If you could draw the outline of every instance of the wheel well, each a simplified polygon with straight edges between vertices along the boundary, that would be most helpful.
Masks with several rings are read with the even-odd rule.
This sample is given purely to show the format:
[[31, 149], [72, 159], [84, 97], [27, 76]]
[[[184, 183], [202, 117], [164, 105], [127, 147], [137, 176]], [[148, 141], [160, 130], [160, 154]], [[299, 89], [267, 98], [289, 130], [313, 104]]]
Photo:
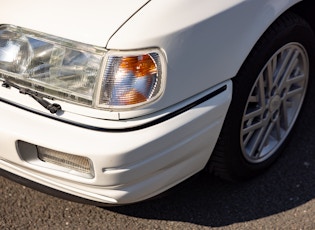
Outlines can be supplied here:
[[301, 17], [305, 19], [310, 25], [312, 28], [314, 32], [315, 30], [315, 16], [314, 12], [315, 6], [315, 1], [313, 0], [305, 0], [301, 2], [292, 7], [290, 10], [291, 11], [297, 14]]

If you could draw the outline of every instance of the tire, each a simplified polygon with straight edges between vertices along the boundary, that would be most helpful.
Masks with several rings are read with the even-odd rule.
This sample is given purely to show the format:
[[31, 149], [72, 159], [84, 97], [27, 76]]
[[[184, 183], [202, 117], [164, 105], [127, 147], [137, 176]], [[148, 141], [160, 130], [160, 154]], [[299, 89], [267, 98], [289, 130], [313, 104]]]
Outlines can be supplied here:
[[285, 13], [272, 24], [259, 40], [240, 69], [236, 77], [232, 79], [233, 83], [233, 92], [232, 101], [215, 148], [206, 168], [220, 177], [230, 180], [242, 180], [250, 178], [266, 170], [279, 156], [288, 140], [301, 109], [306, 93], [310, 78], [311, 68], [315, 64], [310, 64], [313, 60], [315, 39], [311, 28], [303, 19], [292, 13]]

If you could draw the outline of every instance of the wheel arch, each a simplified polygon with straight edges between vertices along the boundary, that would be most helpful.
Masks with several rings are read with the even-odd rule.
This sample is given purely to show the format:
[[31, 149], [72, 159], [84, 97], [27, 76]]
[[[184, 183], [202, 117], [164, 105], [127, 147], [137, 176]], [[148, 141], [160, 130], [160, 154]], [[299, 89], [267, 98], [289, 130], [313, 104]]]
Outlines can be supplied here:
[[[266, 113], [261, 113], [261, 117], [254, 112], [258, 107], [255, 106], [255, 102], [259, 105], [265, 105], [257, 100], [253, 100], [254, 97], [258, 98], [262, 98], [256, 94], [250, 99], [251, 93], [256, 85], [257, 79], [250, 76], [265, 76], [265, 74], [260, 75], [261, 71], [265, 68], [261, 69], [264, 64], [270, 61], [270, 55], [278, 52], [278, 48], [287, 47], [287, 44], [296, 45], [299, 43], [308, 48], [303, 50], [300, 54], [306, 54], [307, 58], [297, 59], [305, 60], [309, 68], [304, 72], [314, 74], [314, 70], [312, 66], [315, 60], [315, 43], [314, 30], [309, 26], [305, 17], [301, 17], [294, 12], [297, 8], [293, 7], [283, 13], [268, 29], [257, 42], [240, 69], [238, 74], [233, 80], [234, 85], [233, 96], [230, 108], [214, 152], [211, 157], [210, 161], [207, 168], [210, 172], [214, 172], [223, 178], [234, 179], [238, 177], [237, 175], [240, 168], [236, 169], [230, 166], [235, 162], [242, 163], [242, 170], [245, 172], [240, 174], [243, 178], [250, 176], [255, 175], [270, 166], [280, 154], [284, 147], [284, 143], [288, 142], [288, 137], [294, 126], [297, 117], [301, 110], [306, 90], [307, 84], [302, 82], [300, 88], [304, 90], [302, 96], [298, 100], [302, 103], [298, 103], [292, 117], [292, 122], [286, 132], [283, 139], [274, 152], [272, 151], [267, 160], [252, 162], [248, 162], [240, 153], [244, 154], [239, 147], [239, 130], [242, 129], [243, 125], [247, 127], [248, 123], [243, 122], [243, 119], [234, 115], [240, 115], [244, 116], [244, 109], [246, 110], [248, 103], [252, 103], [254, 113], [253, 116], [248, 118], [255, 122], [264, 119]], [[286, 91], [281, 90], [274, 94], [274, 87], [270, 88], [269, 101], [273, 100]], [[301, 82], [301, 78], [298, 81], [289, 83], [290, 84], [295, 84], [294, 87], [286, 86], [288, 90], [295, 90], [297, 86], [296, 83]], [[300, 65], [294, 75], [287, 75], [291, 80], [294, 76], [299, 78]], [[269, 84], [261, 84], [265, 88], [259, 90], [265, 95], [266, 85], [270, 84], [272, 78], [268, 78]], [[272, 113], [277, 111], [271, 107], [264, 107]], [[270, 69], [267, 74], [271, 75], [273, 70]], [[228, 147], [233, 142], [235, 147]], [[224, 167], [229, 164], [230, 169]], [[230, 133], [234, 133], [235, 139]], [[307, 74], [300, 76], [310, 76]], [[312, 77], [308, 77], [309, 82]], [[273, 60], [272, 65], [276, 64]], [[275, 87], [279, 86], [277, 82]], [[285, 101], [288, 98], [283, 97]], [[274, 68], [275, 71], [279, 68]], [[250, 91], [250, 96], [247, 95]], [[235, 152], [238, 153], [236, 157]], [[246, 104], [242, 103], [246, 101]], [[255, 120], [258, 115], [259, 117]]]
[[[256, 36], [252, 40], [248, 40], [246, 41], [249, 45], [250, 43], [249, 49], [244, 52], [246, 52], [243, 59], [242, 60], [242, 64], [240, 64], [238, 69], [236, 70], [235, 71], [235, 75], [232, 75], [235, 77], [250, 54], [250, 53], [263, 35], [269, 28], [273, 23], [283, 15], [288, 12], [291, 12], [296, 14], [300, 17], [304, 19], [311, 27], [314, 32], [315, 32], [315, 15], [313, 11], [313, 10], [315, 6], [315, 1], [313, 0], [298, 0], [296, 1], [291, 1], [291, 3], [286, 3], [288, 4], [284, 5], [276, 11], [274, 12], [274, 16], [269, 18], [264, 17], [262, 22], [261, 23], [265, 26], [260, 26], [260, 28], [259, 32], [256, 32]], [[262, 11], [261, 15], [265, 14]]]

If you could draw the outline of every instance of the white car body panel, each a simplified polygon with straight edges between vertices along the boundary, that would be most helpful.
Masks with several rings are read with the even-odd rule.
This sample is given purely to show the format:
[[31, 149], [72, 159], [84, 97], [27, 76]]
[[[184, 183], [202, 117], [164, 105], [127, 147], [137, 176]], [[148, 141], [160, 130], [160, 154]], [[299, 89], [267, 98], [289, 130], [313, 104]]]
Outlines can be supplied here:
[[[62, 101], [58, 101], [64, 110], [62, 114], [51, 114], [29, 96], [20, 94], [18, 90], [0, 87], [0, 168], [11, 173], [57, 190], [94, 201], [110, 204], [125, 204], [144, 200], [162, 192], [186, 179], [204, 168], [208, 161], [214, 148], [232, 98], [232, 79], [261, 35], [276, 18], [300, 0], [233, 0], [229, 1], [215, 0], [201, 0], [197, 2], [185, 0], [146, 0], [72, 1], [23, 1], [11, 0], [2, 5], [0, 11], [0, 24], [11, 24], [96, 46], [117, 51], [122, 50], [127, 51], [158, 47], [165, 55], [166, 73], [166, 87], [161, 97], [152, 104], [127, 111], [115, 112], [92, 109]], [[88, 157], [93, 163], [94, 174], [91, 179], [72, 174], [59, 167], [42, 162], [34, 155], [17, 150], [18, 140], [71, 154]], [[219, 90], [224, 90], [185, 110], [180, 110]], [[177, 111], [182, 112], [161, 121], [159, 120]]]
[[71, 1], [56, 0], [52, 1], [32, 0], [25, 1], [15, 0], [6, 0], [1, 2], [1, 9], [0, 20], [1, 24], [11, 24], [46, 33], [76, 41], [101, 47], [105, 47], [106, 43], [117, 29], [121, 26], [139, 9], [149, 1], [147, 0], [135, 0], [131, 1], [125, 0], [113, 0]]
[[[167, 107], [201, 92], [221, 82], [234, 77], [252, 48], [262, 34], [275, 19], [298, 0], [253, 0], [249, 1], [237, 0], [228, 1], [216, 0], [201, 0], [193, 3], [189, 0], [161, 1], [149, 2], [144, 8], [135, 15], [112, 37], [107, 45], [107, 49], [137, 49], [154, 46], [161, 47], [167, 55], [168, 68], [166, 89], [162, 99], [157, 102], [152, 109], [159, 109]], [[198, 52], [198, 57], [189, 54]], [[126, 113], [119, 116], [123, 117], [130, 116]], [[139, 108], [138, 113], [143, 113]], [[175, 93], [173, 89], [179, 89]], [[147, 110], [151, 108], [143, 108]]]

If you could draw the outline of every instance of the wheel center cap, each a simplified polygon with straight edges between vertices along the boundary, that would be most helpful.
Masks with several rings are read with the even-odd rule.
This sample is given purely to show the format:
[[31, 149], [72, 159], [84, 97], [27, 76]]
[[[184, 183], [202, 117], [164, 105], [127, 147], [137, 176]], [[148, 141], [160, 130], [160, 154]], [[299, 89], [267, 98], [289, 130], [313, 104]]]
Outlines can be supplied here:
[[273, 112], [275, 112], [278, 108], [279, 110], [279, 108], [281, 104], [281, 99], [279, 95], [274, 96], [271, 100], [270, 105], [270, 111]]

